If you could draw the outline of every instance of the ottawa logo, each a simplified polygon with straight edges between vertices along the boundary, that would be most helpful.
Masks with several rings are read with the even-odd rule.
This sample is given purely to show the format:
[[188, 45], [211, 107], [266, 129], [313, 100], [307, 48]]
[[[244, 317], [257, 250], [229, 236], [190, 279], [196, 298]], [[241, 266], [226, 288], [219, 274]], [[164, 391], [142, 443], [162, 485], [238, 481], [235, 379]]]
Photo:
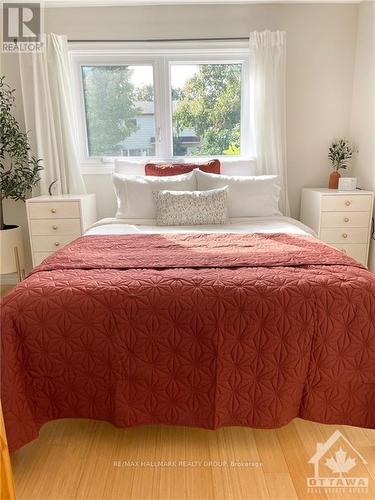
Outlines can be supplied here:
[[359, 452], [355, 449], [344, 435], [340, 431], [336, 430], [325, 443], [317, 443], [315, 453], [308, 462], [314, 466], [314, 477], [307, 477], [307, 486], [310, 493], [318, 492], [322, 489], [334, 489], [338, 490], [342, 489], [365, 493], [368, 487], [368, 478], [361, 475], [357, 476], [350, 474], [353, 469], [363, 469], [367, 462]]

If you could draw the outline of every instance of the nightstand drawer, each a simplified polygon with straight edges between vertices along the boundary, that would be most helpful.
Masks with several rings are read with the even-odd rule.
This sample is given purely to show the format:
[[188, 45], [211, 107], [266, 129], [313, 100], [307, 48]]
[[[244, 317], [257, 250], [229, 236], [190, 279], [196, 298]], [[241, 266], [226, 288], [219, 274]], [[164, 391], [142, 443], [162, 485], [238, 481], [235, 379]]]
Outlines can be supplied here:
[[72, 241], [78, 237], [77, 235], [61, 235], [51, 236], [32, 236], [33, 250], [35, 252], [50, 252], [55, 251], [61, 248], [68, 243]]
[[338, 249], [342, 251], [347, 255], [353, 258], [364, 265], [367, 265], [367, 244], [335, 244], [334, 246]]
[[336, 243], [340, 243], [344, 244], [351, 243], [363, 243], [367, 244], [368, 240], [368, 228], [323, 228], [320, 232], [320, 238], [327, 243], [335, 244]]
[[42, 219], [47, 218], [51, 219], [66, 218], [80, 218], [80, 209], [79, 202], [64, 202], [58, 201], [60, 202], [29, 203], [29, 215], [30, 219]]
[[369, 211], [371, 207], [372, 203], [372, 197], [369, 195], [349, 195], [326, 195], [322, 197], [322, 201], [321, 210], [324, 211]]
[[76, 219], [61, 219], [56, 221], [48, 219], [34, 219], [30, 220], [31, 233], [33, 236], [38, 235], [53, 235], [57, 234], [70, 235], [81, 235], [81, 228], [80, 219], [74, 218]]
[[321, 217], [321, 227], [324, 228], [351, 227], [361, 227], [368, 228], [370, 219], [370, 214], [367, 210], [367, 212], [349, 212], [345, 213], [341, 212], [322, 212]]
[[34, 266], [36, 266], [38, 265], [45, 259], [54, 252], [34, 252], [33, 258]]

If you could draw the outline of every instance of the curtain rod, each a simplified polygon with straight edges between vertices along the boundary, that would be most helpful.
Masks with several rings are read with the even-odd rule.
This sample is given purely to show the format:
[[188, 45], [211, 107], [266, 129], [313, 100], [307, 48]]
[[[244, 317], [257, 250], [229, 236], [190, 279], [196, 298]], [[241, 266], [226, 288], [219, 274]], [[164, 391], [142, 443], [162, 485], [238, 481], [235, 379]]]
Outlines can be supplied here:
[[116, 42], [127, 43], [141, 43], [148, 42], [146, 43], [157, 42], [185, 42], [208, 41], [248, 41], [250, 37], [229, 37], [225, 38], [189, 38], [153, 39], [68, 39], [68, 43], [112, 43]]

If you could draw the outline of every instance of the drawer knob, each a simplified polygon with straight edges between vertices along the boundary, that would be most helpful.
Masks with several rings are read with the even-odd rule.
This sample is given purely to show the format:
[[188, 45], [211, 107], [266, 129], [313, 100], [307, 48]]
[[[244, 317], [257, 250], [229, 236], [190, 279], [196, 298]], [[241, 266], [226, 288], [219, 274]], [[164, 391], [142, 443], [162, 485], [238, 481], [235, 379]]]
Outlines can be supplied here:
[[344, 217], [344, 222], [346, 222], [346, 223], [350, 221], [350, 220], [347, 216], [345, 219]]
[[345, 200], [345, 205], [348, 206], [352, 205], [351, 204], [351, 203], [348, 199], [346, 202]]
[[55, 242], [54, 244], [57, 248], [60, 244], [59, 242]]
[[58, 226], [57, 225], [53, 225], [52, 228], [53, 230], [57, 230], [58, 228]]
[[346, 239], [348, 237], [347, 233], [343, 233], [342, 236], [342, 237]]
[[56, 208], [51, 208], [51, 213], [56, 213]]

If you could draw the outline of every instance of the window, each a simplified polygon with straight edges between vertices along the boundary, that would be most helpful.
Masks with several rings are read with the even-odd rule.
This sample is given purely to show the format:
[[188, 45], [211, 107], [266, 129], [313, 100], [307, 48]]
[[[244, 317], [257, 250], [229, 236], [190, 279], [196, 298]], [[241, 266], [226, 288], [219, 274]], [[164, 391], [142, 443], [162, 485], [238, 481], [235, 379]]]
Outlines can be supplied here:
[[154, 103], [153, 66], [99, 65], [83, 65], [81, 69], [81, 73], [86, 123], [88, 155], [92, 157], [103, 156], [154, 156], [155, 148], [151, 141], [151, 137], [155, 136]]
[[241, 64], [202, 64], [198, 65], [184, 64], [171, 64], [171, 86], [173, 138], [173, 150], [174, 156], [231, 155], [240, 155], [241, 80]]
[[249, 158], [253, 157], [250, 120], [248, 48], [238, 43], [224, 46], [220, 44], [172, 43], [161, 44], [115, 45], [92, 49], [87, 44], [82, 48], [74, 44], [70, 47], [75, 79], [76, 98], [78, 113], [78, 135], [81, 152], [82, 167], [108, 168], [116, 157], [151, 157], [155, 158], [188, 157], [219, 157], [223, 156]]

